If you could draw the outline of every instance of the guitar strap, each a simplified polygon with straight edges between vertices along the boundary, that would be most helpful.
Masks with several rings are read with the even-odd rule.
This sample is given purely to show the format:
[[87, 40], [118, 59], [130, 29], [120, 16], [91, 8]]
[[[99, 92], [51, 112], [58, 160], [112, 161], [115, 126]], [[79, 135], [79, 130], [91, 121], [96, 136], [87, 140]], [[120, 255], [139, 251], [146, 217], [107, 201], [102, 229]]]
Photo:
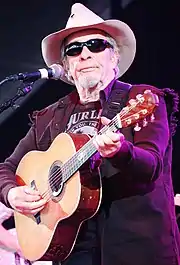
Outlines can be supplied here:
[[[111, 119], [117, 114], [125, 107], [128, 100], [129, 94], [129, 92], [132, 87], [130, 84], [117, 81], [114, 85], [112, 89], [111, 93], [103, 109], [101, 116], [104, 116], [110, 119]], [[119, 173], [120, 170], [112, 166], [111, 162], [107, 159], [103, 158], [101, 162], [101, 164], [99, 168], [99, 171], [101, 178], [108, 178], [118, 173]], [[126, 128], [121, 129], [121, 132], [126, 135], [125, 136], [128, 141], [133, 142], [133, 131], [131, 127], [128, 127]]]
[[119, 113], [126, 104], [128, 99], [129, 90], [131, 89], [132, 85], [130, 85], [130, 84], [117, 81], [116, 81], [113, 87], [110, 95], [108, 99], [105, 107], [103, 110], [102, 114], [110, 119], [111, 119], [118, 113]]
[[[104, 116], [112, 120], [114, 116], [120, 112], [126, 105], [129, 97], [129, 92], [130, 90], [133, 86], [130, 84], [118, 81], [117, 81], [113, 87], [112, 90], [105, 107], [103, 111], [102, 112], [101, 116]], [[127, 127], [129, 128], [122, 128], [121, 131], [124, 135], [125, 132], [126, 136], [126, 139], [129, 141], [133, 142], [133, 136], [131, 127]]]

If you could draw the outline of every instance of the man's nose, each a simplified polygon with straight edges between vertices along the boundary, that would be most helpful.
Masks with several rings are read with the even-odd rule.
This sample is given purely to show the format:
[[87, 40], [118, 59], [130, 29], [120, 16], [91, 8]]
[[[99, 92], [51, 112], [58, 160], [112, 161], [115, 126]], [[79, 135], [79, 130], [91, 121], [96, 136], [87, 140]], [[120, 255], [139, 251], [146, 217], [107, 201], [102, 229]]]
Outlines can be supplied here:
[[87, 60], [85, 59], [91, 58], [91, 53], [89, 49], [85, 46], [83, 46], [82, 53], [81, 51], [80, 58], [83, 60]]

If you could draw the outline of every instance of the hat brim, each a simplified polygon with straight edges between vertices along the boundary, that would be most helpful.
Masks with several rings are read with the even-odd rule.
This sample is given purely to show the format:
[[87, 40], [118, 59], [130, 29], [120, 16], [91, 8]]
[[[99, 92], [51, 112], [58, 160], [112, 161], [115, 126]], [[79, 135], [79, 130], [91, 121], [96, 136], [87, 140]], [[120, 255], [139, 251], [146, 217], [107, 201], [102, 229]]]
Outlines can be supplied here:
[[[44, 60], [48, 67], [54, 64], [58, 64], [62, 65], [61, 56], [61, 46], [64, 39], [73, 33], [86, 29], [91, 29], [93, 28], [101, 30], [109, 34], [116, 42], [120, 50], [119, 71], [117, 78], [121, 77], [125, 73], [132, 63], [134, 59], [136, 50], [136, 40], [133, 32], [127, 24], [121, 21], [117, 20], [107, 20], [100, 23], [86, 26], [76, 27], [64, 29], [53, 33], [49, 35], [42, 40], [42, 55]], [[64, 74], [61, 78], [61, 80], [67, 83], [74, 85]]]

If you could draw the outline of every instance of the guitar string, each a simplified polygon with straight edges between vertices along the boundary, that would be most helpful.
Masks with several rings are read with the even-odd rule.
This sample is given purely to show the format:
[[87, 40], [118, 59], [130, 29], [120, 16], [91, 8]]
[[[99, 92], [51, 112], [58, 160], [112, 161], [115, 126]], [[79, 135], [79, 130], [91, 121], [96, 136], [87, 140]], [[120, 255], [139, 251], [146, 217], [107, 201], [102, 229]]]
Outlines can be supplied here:
[[[66, 161], [60, 169], [60, 170], [58, 169], [51, 174], [50, 177], [55, 179], [53, 179], [53, 184], [58, 184], [59, 180], [59, 173], [66, 172], [67, 169], [71, 168], [73, 164], [75, 164], [72, 158], [70, 158], [70, 159]], [[110, 124], [112, 125], [108, 126], [105, 126], [100, 130], [98, 134], [106, 132], [107, 129], [112, 129], [114, 126], [115, 128], [117, 127], [119, 122], [118, 119], [117, 115], [111, 120]], [[88, 154], [93, 151], [94, 154], [94, 152], [91, 147], [95, 148], [94, 144], [93, 146], [91, 145], [93, 141], [93, 139], [98, 135], [96, 135], [81, 148], [86, 148], [86, 154]], [[48, 189], [40, 195], [44, 198], [48, 199], [47, 200], [51, 198], [51, 194], [52, 192], [51, 187], [48, 186]], [[135, 104], [133, 106], [129, 107], [127, 111], [123, 111], [123, 113], [118, 114], [120, 117], [120, 118], [121, 122], [125, 121], [121, 119], [121, 116], [122, 117], [135, 107]], [[76, 157], [81, 150], [82, 149], [80, 149], [74, 154]], [[74, 169], [73, 167], [72, 174], [70, 174], [70, 176], [73, 175]], [[130, 118], [133, 114], [129, 117], [130, 120]], [[142, 111], [141, 109], [139, 112]], [[136, 105], [137, 107], [137, 105], [139, 102]], [[138, 112], [137, 113], [138, 115]], [[66, 182], [66, 179], [65, 180]], [[47, 198], [46, 197], [47, 195]]]
[[[54, 172], [53, 173], [50, 177], [54, 177], [54, 181], [53, 179], [54, 184], [57, 184], [59, 181], [59, 173], [65, 171], [74, 164], [75, 164], [74, 161], [71, 161], [71, 157], [69, 160], [65, 162], [61, 169]], [[110, 123], [115, 122], [109, 126], [104, 126], [100, 132], [98, 133], [104, 133], [108, 128], [111, 129], [114, 127], [114, 123], [117, 124], [118, 124], [118, 119], [116, 115], [111, 121]], [[92, 151], [92, 146], [89, 144], [92, 144], [92, 139], [93, 141], [94, 137], [84, 145], [83, 148], [86, 148], [86, 152], [88, 155], [89, 151]], [[52, 191], [50, 187], [48, 187], [48, 189], [41, 195], [44, 199], [47, 195], [47, 200], [51, 198]], [[128, 111], [135, 107], [133, 105], [132, 107], [128, 109]], [[77, 155], [78, 151], [82, 150], [80, 149], [74, 154]], [[70, 174], [70, 176], [74, 174], [76, 172], [72, 172], [72, 174]], [[122, 117], [123, 116], [127, 113], [123, 113]], [[130, 118], [132, 115], [128, 117]], [[122, 122], [125, 120], [121, 120]], [[138, 111], [141, 112], [142, 110]], [[93, 147], [95, 148], [94, 144]], [[70, 164], [67, 163], [70, 162]], [[89, 145], [91, 146], [88, 146]], [[94, 154], [94, 151], [93, 152]]]
[[[64, 172], [71, 167], [73, 172], [73, 166], [71, 166], [75, 163], [73, 162], [67, 163], [71, 160], [67, 160], [60, 169], [61, 170], [57, 170], [51, 175], [50, 176], [51, 178], [55, 178], [53, 179], [53, 183], [54, 185], [58, 184], [59, 180], [59, 173]], [[43, 193], [41, 195], [42, 197], [47, 199], [47, 200], [51, 198], [51, 196], [52, 192], [50, 187], [49, 186], [48, 184], [48, 189]], [[91, 150], [92, 147], [90, 146], [89, 148], [90, 143], [94, 138], [94, 137], [90, 139], [91, 140], [87, 142], [83, 147], [84, 149], [86, 146], [86, 153], [88, 154]], [[113, 125], [109, 127], [109, 129], [113, 128], [114, 125]], [[77, 155], [78, 151], [77, 152], [73, 155]], [[103, 133], [103, 131], [100, 132]], [[45, 197], [48, 196], [47, 198]], [[103, 129], [105, 129], [104, 127]], [[68, 167], [67, 165], [68, 163]], [[95, 149], [95, 146], [94, 147]]]

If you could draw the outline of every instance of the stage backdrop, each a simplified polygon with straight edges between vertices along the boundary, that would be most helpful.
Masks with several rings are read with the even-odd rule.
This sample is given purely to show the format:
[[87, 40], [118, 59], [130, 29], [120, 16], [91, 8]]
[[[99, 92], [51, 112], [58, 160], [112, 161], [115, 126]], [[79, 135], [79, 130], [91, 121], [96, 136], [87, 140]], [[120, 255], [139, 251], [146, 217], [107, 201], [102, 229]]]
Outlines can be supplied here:
[[[180, 22], [179, 10], [178, 5], [179, 1], [172, 0], [166, 3], [161, 0], [136, 0], [132, 1], [108, 0], [87, 0], [83, 1], [78, 1], [83, 3], [91, 8], [105, 19], [112, 18], [122, 19], [132, 27], [137, 39], [137, 52], [135, 61], [127, 73], [122, 77], [122, 81], [133, 83], [147, 83], [161, 88], [166, 87], [174, 88], [179, 93], [179, 82], [180, 73], [179, 68], [180, 54], [179, 50], [180, 42], [178, 37], [180, 32], [179, 28]], [[77, 1], [63, 0], [43, 1], [30, 2], [12, 1], [10, 5], [7, 1], [2, 1], [0, 13], [1, 37], [0, 62], [0, 80], [11, 74], [22, 72], [34, 71], [45, 66], [41, 54], [41, 40], [48, 34], [64, 27], [69, 16], [71, 4]], [[40, 109], [54, 102], [60, 97], [70, 92], [72, 88], [60, 81], [43, 81], [41, 80], [34, 83], [32, 92], [24, 97], [17, 101], [18, 109], [17, 106], [8, 109], [0, 113], [0, 160], [2, 161], [11, 153], [18, 142], [26, 133], [29, 128], [29, 121], [28, 114], [35, 110]], [[173, 163], [173, 179], [176, 192], [180, 192], [179, 167], [180, 147], [180, 134], [179, 130], [174, 138]], [[8, 83], [0, 87], [0, 102], [2, 110], [2, 104], [11, 98], [16, 95], [17, 91], [23, 84], [17, 83]]]

